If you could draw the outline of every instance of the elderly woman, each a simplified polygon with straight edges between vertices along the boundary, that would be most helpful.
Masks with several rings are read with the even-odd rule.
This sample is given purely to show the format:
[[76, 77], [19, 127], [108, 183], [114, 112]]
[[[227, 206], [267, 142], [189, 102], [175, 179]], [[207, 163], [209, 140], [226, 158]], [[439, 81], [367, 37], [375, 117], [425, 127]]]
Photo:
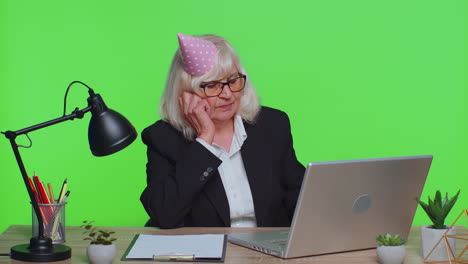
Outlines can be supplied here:
[[259, 105], [257, 95], [237, 55], [229, 43], [223, 38], [213, 35], [205, 35], [195, 37], [179, 34], [179, 48], [174, 57], [160, 105], [160, 112], [163, 118], [144, 130], [142, 134], [143, 141], [147, 146], [147, 186], [141, 196], [141, 201], [150, 217], [151, 224], [163, 228], [192, 227], [235, 227], [290, 226], [304, 173], [304, 166], [298, 162], [294, 151], [288, 116], [284, 112]]

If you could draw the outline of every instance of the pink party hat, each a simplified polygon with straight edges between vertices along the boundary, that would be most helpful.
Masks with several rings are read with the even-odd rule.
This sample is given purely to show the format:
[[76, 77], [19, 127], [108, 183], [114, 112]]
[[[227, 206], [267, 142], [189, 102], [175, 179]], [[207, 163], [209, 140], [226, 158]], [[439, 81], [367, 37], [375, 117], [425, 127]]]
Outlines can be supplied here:
[[184, 70], [188, 73], [193, 76], [200, 76], [210, 71], [216, 63], [217, 49], [215, 45], [212, 42], [194, 37], [178, 33], [178, 38], [181, 52], [183, 57], [184, 65]]

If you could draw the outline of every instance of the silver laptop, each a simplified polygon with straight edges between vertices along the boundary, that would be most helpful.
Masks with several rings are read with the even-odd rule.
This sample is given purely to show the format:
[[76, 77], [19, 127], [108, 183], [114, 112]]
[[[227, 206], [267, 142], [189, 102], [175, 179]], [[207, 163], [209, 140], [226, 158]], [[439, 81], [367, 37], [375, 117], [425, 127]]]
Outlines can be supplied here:
[[432, 155], [402, 157], [309, 163], [303, 181], [291, 227], [287, 229], [272, 231], [233, 234], [228, 237], [230, 242], [282, 258], [292, 258], [350, 251], [374, 248], [377, 246], [375, 239], [377, 235], [386, 233], [399, 234], [406, 239], [410, 229], [417, 205], [414, 197], [420, 197], [432, 160]]

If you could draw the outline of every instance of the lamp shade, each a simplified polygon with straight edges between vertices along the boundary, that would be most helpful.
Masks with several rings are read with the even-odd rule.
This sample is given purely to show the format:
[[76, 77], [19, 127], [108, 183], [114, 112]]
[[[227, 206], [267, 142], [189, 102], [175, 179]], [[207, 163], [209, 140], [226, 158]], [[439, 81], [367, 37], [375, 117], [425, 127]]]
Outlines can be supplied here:
[[137, 138], [137, 132], [131, 123], [122, 115], [106, 106], [99, 94], [91, 94], [91, 97], [88, 98], [88, 102], [91, 107], [92, 116], [90, 122], [88, 130], [88, 137], [90, 148], [94, 156], [104, 156], [112, 154], [123, 149], [132, 143]]

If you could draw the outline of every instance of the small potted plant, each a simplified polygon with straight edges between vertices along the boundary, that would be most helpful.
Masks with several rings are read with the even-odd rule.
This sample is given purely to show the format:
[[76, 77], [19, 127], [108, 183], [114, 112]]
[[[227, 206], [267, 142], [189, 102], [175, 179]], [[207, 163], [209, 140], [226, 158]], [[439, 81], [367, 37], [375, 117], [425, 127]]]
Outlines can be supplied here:
[[83, 223], [80, 227], [86, 230], [82, 233], [86, 235], [85, 240], [90, 240], [90, 244], [87, 248], [87, 256], [89, 260], [92, 264], [111, 264], [116, 255], [116, 248], [113, 242], [117, 239], [110, 237], [116, 232], [105, 230], [100, 230], [93, 226], [94, 221], [83, 221]]
[[[433, 200], [428, 196], [428, 202], [426, 203], [416, 198], [416, 200], [421, 206], [431, 220], [434, 225], [423, 226], [421, 229], [421, 250], [423, 258], [432, 261], [448, 261], [448, 256], [444, 241], [441, 241], [434, 250], [432, 250], [436, 245], [444, 234], [449, 235], [453, 235], [457, 232], [453, 226], [449, 231], [445, 224], [445, 220], [451, 210], [456, 202], [460, 191], [460, 189], [455, 196], [449, 198], [447, 192], [443, 199], [441, 193], [438, 189]], [[447, 238], [449, 244], [452, 249], [455, 249], [456, 244], [454, 238]]]
[[405, 245], [404, 245], [406, 241], [401, 238], [400, 235], [395, 235], [393, 236], [388, 233], [384, 235], [380, 235], [375, 239], [378, 244], [377, 251], [377, 255], [380, 263], [385, 264], [401, 264], [405, 260], [406, 254], [406, 249]]

